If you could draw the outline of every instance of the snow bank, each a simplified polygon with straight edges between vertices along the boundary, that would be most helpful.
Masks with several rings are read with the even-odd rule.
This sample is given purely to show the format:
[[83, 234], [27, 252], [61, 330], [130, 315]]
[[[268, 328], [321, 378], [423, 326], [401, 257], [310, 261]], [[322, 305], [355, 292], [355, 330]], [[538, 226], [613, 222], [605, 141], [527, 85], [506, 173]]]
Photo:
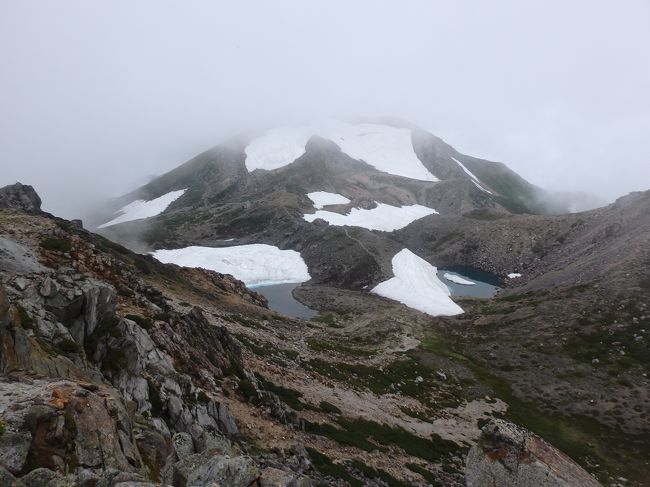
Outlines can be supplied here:
[[263, 244], [243, 245], [217, 248], [194, 246], [171, 250], [158, 250], [151, 253], [155, 258], [164, 263], [172, 263], [187, 267], [204, 268], [226, 274], [231, 274], [249, 286], [304, 282], [310, 279], [307, 267], [299, 252], [291, 250], [281, 250], [274, 246]]
[[102, 228], [125, 222], [153, 217], [165, 211], [169, 205], [184, 194], [186, 189], [173, 191], [149, 201], [137, 200], [123, 207], [115, 213], [122, 213], [112, 220], [97, 227]]
[[407, 249], [403, 249], [393, 257], [392, 264], [394, 277], [377, 285], [371, 292], [402, 303], [409, 307], [434, 316], [444, 315], [449, 316], [463, 313], [462, 309], [450, 298], [450, 292], [447, 287], [436, 275], [437, 269], [433, 266]]
[[472, 281], [465, 279], [462, 277], [458, 275], [449, 273], [445, 273], [443, 276], [446, 280], [462, 285], [475, 285], [476, 283]]
[[490, 194], [494, 194], [492, 192], [485, 188], [484, 188], [482, 184], [476, 176], [468, 169], [465, 166], [462, 162], [453, 157], [450, 158], [457, 163], [463, 170], [464, 172], [472, 178], [472, 181], [476, 187], [485, 192]]
[[306, 194], [313, 203], [316, 209], [321, 209], [325, 206], [331, 205], [346, 204], [350, 203], [349, 199], [339, 194], [322, 191], [317, 191]]
[[416, 220], [432, 214], [438, 214], [437, 210], [420, 205], [414, 205], [397, 207], [381, 203], [378, 203], [376, 208], [367, 210], [365, 209], [354, 208], [346, 215], [323, 210], [319, 210], [312, 214], [306, 214], [302, 217], [310, 223], [319, 218], [324, 220], [332, 225], [341, 226], [355, 226], [365, 228], [371, 230], [377, 230], [391, 232], [404, 227]]
[[522, 274], [518, 273], [510, 273], [506, 276], [511, 279], [515, 278], [518, 278], [522, 276]]
[[439, 181], [436, 177], [427, 170], [414, 152], [410, 129], [398, 128], [384, 125], [367, 123], [354, 124], [337, 121], [328, 121], [320, 124], [299, 128], [282, 128], [274, 129], [250, 142], [245, 149], [246, 156], [245, 165], [250, 172], [256, 169], [272, 170], [290, 164], [305, 153], [305, 146], [311, 136], [317, 135], [335, 142], [343, 152], [355, 159], [364, 161], [378, 170], [391, 174], [426, 181]]

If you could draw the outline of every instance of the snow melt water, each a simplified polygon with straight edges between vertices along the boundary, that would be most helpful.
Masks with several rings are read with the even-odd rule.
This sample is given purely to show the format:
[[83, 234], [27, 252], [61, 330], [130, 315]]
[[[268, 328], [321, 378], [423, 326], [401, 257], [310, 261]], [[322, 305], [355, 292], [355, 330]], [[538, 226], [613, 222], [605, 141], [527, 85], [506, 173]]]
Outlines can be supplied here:
[[140, 200], [133, 201], [116, 212], [121, 214], [112, 220], [97, 227], [102, 228], [125, 222], [153, 217], [165, 211], [170, 204], [179, 198], [185, 193], [186, 189], [176, 191], [172, 191], [150, 201]]
[[450, 292], [446, 285], [439, 280], [436, 273], [438, 269], [407, 249], [403, 249], [392, 258], [392, 265], [394, 277], [377, 285], [371, 292], [402, 303], [407, 306], [433, 316], [449, 316], [463, 313], [462, 309], [450, 298]]
[[429, 172], [418, 158], [413, 148], [410, 129], [398, 128], [385, 125], [368, 123], [353, 124], [339, 121], [329, 121], [317, 125], [296, 128], [284, 127], [271, 130], [264, 135], [251, 141], [245, 149], [246, 157], [245, 163], [249, 172], [258, 169], [273, 170], [290, 164], [305, 153], [306, 143], [314, 134], [335, 142], [342, 151], [354, 159], [361, 160], [383, 172], [408, 178], [429, 181], [438, 181], [438, 178]]
[[322, 209], [324, 206], [346, 204], [350, 203], [349, 199], [339, 194], [322, 191], [312, 192], [306, 194], [314, 204], [314, 208], [318, 209]]
[[381, 203], [377, 203], [377, 207], [370, 209], [364, 209], [354, 208], [347, 214], [341, 214], [324, 210], [319, 210], [312, 214], [306, 214], [302, 217], [308, 222], [312, 222], [316, 219], [322, 219], [335, 226], [353, 226], [365, 228], [371, 230], [377, 230], [391, 232], [402, 228], [419, 219], [432, 214], [438, 214], [437, 210], [420, 205], [413, 205], [397, 207]]
[[275, 246], [264, 244], [250, 244], [237, 246], [214, 248], [210, 247], [194, 246], [179, 249], [167, 250], [161, 249], [151, 253], [155, 258], [164, 263], [171, 263], [187, 267], [202, 268], [232, 275], [243, 282], [248, 286], [265, 285], [284, 283], [298, 283], [307, 281], [311, 278], [306, 264], [298, 251], [290, 250], [282, 250]]

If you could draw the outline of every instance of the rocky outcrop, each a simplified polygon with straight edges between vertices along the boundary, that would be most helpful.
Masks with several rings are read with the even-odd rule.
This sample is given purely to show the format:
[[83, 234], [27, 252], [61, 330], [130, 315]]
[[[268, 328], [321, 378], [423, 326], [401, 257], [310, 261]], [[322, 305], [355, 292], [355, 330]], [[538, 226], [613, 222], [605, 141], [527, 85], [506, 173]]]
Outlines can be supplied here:
[[0, 208], [9, 208], [30, 213], [39, 213], [41, 210], [41, 200], [40, 198], [32, 186], [15, 183], [15, 184], [6, 186], [0, 189]]
[[522, 428], [503, 420], [493, 420], [484, 427], [478, 444], [471, 448], [466, 461], [466, 487], [597, 487], [601, 485], [588, 473], [567, 456], [536, 435]]

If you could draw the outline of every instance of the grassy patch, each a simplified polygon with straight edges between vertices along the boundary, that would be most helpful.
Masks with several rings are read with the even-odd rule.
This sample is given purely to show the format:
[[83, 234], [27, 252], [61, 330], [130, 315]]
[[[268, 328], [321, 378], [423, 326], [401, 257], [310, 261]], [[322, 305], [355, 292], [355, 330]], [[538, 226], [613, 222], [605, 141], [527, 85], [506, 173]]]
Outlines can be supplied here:
[[304, 409], [305, 405], [300, 399], [303, 395], [298, 391], [277, 385], [256, 374], [256, 377], [262, 388], [268, 391], [275, 393], [281, 401], [288, 405], [295, 410], [300, 410]]
[[312, 322], [325, 324], [329, 326], [335, 325], [337, 320], [335, 315], [331, 313], [328, 313], [324, 314], [320, 314], [310, 319]]
[[68, 252], [73, 248], [69, 239], [63, 239], [52, 237], [47, 237], [40, 242], [40, 247], [46, 250], [64, 252]]
[[147, 330], [151, 329], [153, 325], [153, 321], [149, 318], [148, 318], [138, 315], [129, 314], [124, 317], [136, 323], [144, 329]]
[[341, 343], [333, 343], [326, 341], [309, 338], [307, 341], [309, 348], [314, 351], [321, 352], [326, 352], [335, 351], [350, 356], [369, 357], [375, 354], [377, 350], [367, 350], [350, 347]]
[[310, 447], [305, 447], [313, 463], [315, 469], [325, 476], [329, 476], [347, 481], [352, 487], [361, 487], [363, 483], [350, 475], [344, 465], [338, 463], [334, 463], [329, 457]]
[[422, 438], [397, 427], [393, 427], [359, 418], [353, 420], [345, 418], [337, 418], [338, 428], [330, 424], [323, 424], [307, 423], [307, 431], [330, 438], [340, 444], [356, 447], [369, 452], [379, 449], [385, 451], [387, 446], [397, 446], [410, 455], [418, 457], [428, 461], [437, 461], [461, 450], [457, 444], [451, 441], [443, 439], [435, 434], [429, 439]]
[[319, 408], [322, 412], [330, 414], [332, 413], [337, 414], [341, 414], [341, 410], [336, 406], [326, 401], [321, 401], [319, 404]]

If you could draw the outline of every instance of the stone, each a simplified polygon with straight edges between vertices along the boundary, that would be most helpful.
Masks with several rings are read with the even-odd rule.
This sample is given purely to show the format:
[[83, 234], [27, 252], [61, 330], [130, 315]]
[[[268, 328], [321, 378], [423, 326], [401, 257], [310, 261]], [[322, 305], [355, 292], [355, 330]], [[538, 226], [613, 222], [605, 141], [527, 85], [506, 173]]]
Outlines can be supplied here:
[[1, 466], [0, 467], [0, 485], [4, 487], [4, 486], [9, 487], [19, 487], [17, 486], [23, 487], [23, 484], [19, 484], [15, 477], [8, 470]]
[[50, 469], [46, 468], [37, 468], [24, 475], [20, 480], [24, 483], [26, 487], [40, 487], [48, 485], [50, 481], [56, 479], [61, 478], [61, 474]]
[[191, 435], [184, 432], [180, 432], [173, 435], [172, 439], [172, 443], [179, 459], [182, 460], [195, 453], [193, 441]]
[[259, 471], [254, 461], [249, 457], [240, 456], [232, 458], [226, 456], [204, 453], [191, 455], [176, 463], [173, 470], [173, 485], [180, 487], [204, 487], [214, 482], [220, 485], [232, 487], [247, 487], [259, 477]]
[[447, 379], [447, 375], [443, 372], [441, 371], [437, 371], [436, 374], [437, 377], [441, 380], [446, 381]]
[[19, 183], [20, 182], [0, 188], [0, 208], [9, 208], [30, 213], [40, 213], [41, 200], [32, 186]]
[[32, 438], [30, 433], [23, 431], [20, 432], [6, 431], [0, 435], [0, 464], [13, 474], [17, 474], [21, 472], [25, 464], [31, 443]]
[[483, 428], [478, 444], [471, 448], [466, 459], [465, 478], [467, 487], [600, 487], [599, 483], [587, 472], [567, 456], [536, 435], [521, 427], [500, 419], [494, 419]]
[[45, 298], [52, 298], [58, 294], [60, 288], [57, 282], [47, 276], [43, 281], [39, 289], [39, 294]]
[[21, 277], [17, 277], [14, 281], [14, 286], [17, 290], [22, 291], [23, 291], [27, 288], [28, 284], [28, 282], [25, 278]]
[[307, 487], [311, 485], [311, 483], [307, 477], [297, 475], [293, 472], [284, 471], [273, 467], [268, 467], [262, 471], [258, 482], [259, 482], [260, 487]]

